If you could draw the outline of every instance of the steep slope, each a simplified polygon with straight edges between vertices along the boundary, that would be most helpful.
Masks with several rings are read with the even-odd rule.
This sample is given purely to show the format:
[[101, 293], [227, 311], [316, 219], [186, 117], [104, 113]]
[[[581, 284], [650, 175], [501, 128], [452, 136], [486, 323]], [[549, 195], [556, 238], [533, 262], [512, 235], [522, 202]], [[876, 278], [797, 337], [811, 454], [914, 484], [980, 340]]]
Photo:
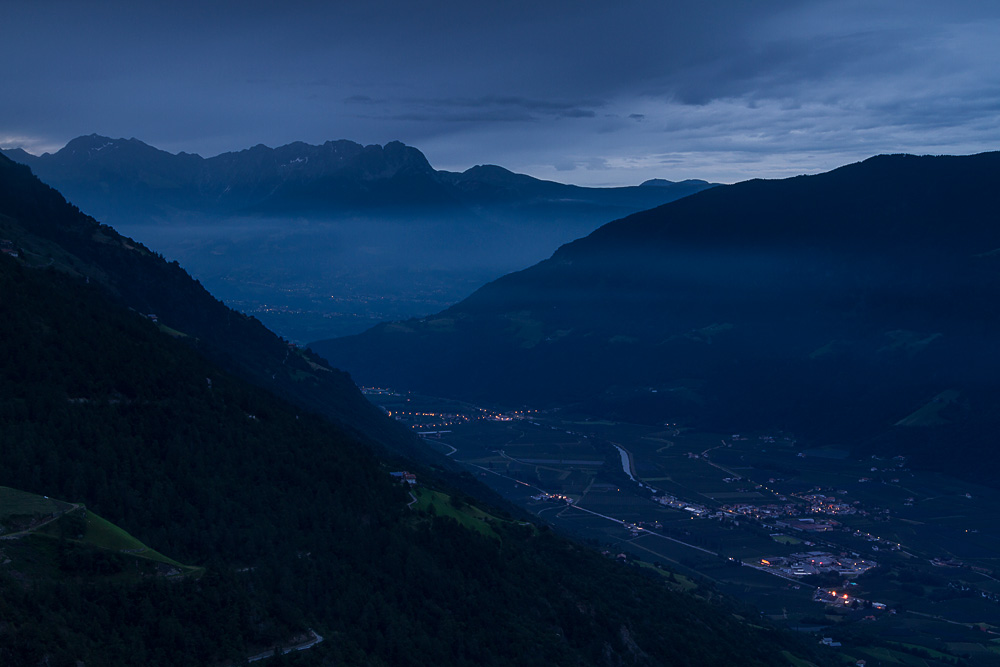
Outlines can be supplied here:
[[[1000, 227], [996, 223], [1000, 153], [963, 157], [882, 156], [820, 175], [776, 181], [754, 181], [716, 188], [606, 225], [587, 237], [560, 248], [549, 260], [491, 283], [452, 308], [429, 318], [382, 325], [360, 336], [312, 344], [313, 349], [366, 382], [455, 396], [540, 405], [573, 404], [592, 412], [645, 421], [678, 421], [717, 428], [787, 428], [820, 440], [888, 438], [923, 451], [938, 437], [962, 441], [964, 457], [945, 457], [967, 473], [978, 474], [970, 459], [997, 422], [999, 352], [993, 342], [1000, 320], [996, 306], [1000, 293]], [[949, 388], [963, 396], [942, 413], [933, 431], [893, 426]]]
[[[57, 224], [64, 206], [15, 171], [16, 188], [0, 195], [20, 223], [4, 218], [5, 231], [22, 234], [0, 258], [0, 483], [86, 505], [146, 543], [207, 571], [201, 578], [177, 580], [151, 573], [138, 577], [98, 576], [75, 565], [53, 574], [22, 567], [22, 560], [0, 558], [0, 662], [7, 664], [170, 665], [235, 663], [276, 645], [289, 645], [313, 627], [326, 641], [295, 658], [302, 664], [593, 665], [784, 664], [783, 649], [811, 659], [814, 650], [799, 640], [737, 620], [732, 609], [668, 590], [659, 577], [647, 578], [525, 523], [503, 519], [493, 508], [489, 528], [499, 539], [464, 528], [450, 518], [408, 508], [409, 497], [358, 436], [285, 402], [223, 370], [198, 353], [208, 342], [190, 346], [170, 328], [124, 306], [115, 262], [103, 262], [105, 276], [84, 272], [97, 267], [67, 253], [52, 238], [84, 251], [95, 233], [114, 254], [141, 252], [91, 220], [72, 216]], [[447, 495], [456, 493], [422, 472], [420, 481]], [[4, 541], [0, 550], [23, 555], [21, 540]], [[21, 226], [30, 223], [54, 228], [33, 236]], [[35, 195], [36, 216], [20, 194]], [[191, 290], [192, 307], [204, 305]]]
[[69, 503], [6, 487], [0, 486], [0, 534], [5, 543], [6, 571], [24, 579], [51, 579], [65, 576], [103, 579], [116, 576], [136, 580], [144, 577], [198, 575], [203, 573], [202, 569], [183, 565], [152, 549], [120, 528], [79, 504]]
[[160, 323], [186, 337], [195, 347], [224, 368], [313, 411], [323, 414], [349, 430], [365, 434], [389, 448], [410, 450], [413, 440], [362, 397], [347, 375], [326, 365], [322, 360], [279, 339], [256, 320], [234, 312], [213, 297], [174, 262], [169, 263], [146, 248], [85, 215], [32, 175], [29, 169], [0, 157], [0, 237], [19, 249], [26, 260], [39, 265], [51, 265], [106, 287], [121, 303], [143, 314], [155, 315]]

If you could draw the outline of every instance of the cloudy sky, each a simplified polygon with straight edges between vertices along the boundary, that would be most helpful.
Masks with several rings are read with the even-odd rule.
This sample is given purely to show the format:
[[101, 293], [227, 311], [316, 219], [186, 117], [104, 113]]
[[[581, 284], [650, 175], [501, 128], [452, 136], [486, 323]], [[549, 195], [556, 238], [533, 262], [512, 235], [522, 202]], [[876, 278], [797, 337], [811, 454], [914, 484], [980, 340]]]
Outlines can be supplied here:
[[822, 171], [881, 152], [968, 153], [1000, 149], [1000, 2], [896, 0], [664, 0], [485, 2], [386, 0], [302, 2], [0, 0], [0, 147], [21, 146], [33, 153], [55, 150], [77, 135], [94, 133], [137, 138], [165, 150], [212, 155], [261, 143], [274, 146], [298, 140], [314, 143], [343, 138], [371, 144], [399, 140], [421, 149], [436, 168], [459, 170], [487, 162], [558, 181], [589, 185], [633, 184], [654, 176], [674, 180], [693, 177], [724, 182]]

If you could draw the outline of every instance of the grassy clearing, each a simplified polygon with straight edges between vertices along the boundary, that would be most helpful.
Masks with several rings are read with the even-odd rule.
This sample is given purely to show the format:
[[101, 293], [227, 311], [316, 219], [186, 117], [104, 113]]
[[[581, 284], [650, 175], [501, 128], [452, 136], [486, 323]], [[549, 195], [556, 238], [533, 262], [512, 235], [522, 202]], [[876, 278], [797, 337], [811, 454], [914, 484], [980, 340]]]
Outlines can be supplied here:
[[[202, 572], [203, 568], [185, 565], [174, 560], [148, 547], [137, 539], [116, 525], [88, 510], [76, 510], [85, 512], [86, 530], [79, 542], [90, 546], [165, 564], [179, 569], [185, 574], [196, 574]], [[58, 535], [59, 528], [54, 524], [50, 524], [39, 531], [40, 534], [50, 537]]]
[[[81, 522], [79, 530], [83, 530], [82, 538], [74, 542], [109, 551], [126, 554], [176, 567], [186, 574], [200, 573], [203, 568], [187, 566], [171, 559], [148, 547], [124, 530], [81, 506], [5, 487], [0, 487], [0, 523], [12, 517], [40, 517], [47, 519], [51, 516], [60, 515], [56, 520], [44, 522], [32, 529], [28, 537], [36, 537], [42, 540], [41, 544], [51, 544], [51, 540], [65, 535], [67, 522], [80, 521], [81, 515], [85, 523], [85, 530]], [[78, 533], [78, 528], [73, 528], [74, 533]]]
[[931, 658], [948, 662], [953, 661], [955, 658], [939, 651], [923, 646], [914, 644], [888, 641], [887, 643], [893, 646], [898, 646], [905, 649], [916, 650], [926, 652]]
[[948, 389], [935, 396], [931, 401], [917, 410], [913, 413], [897, 422], [896, 426], [930, 426], [949, 423], [949, 420], [941, 415], [943, 411], [958, 401], [961, 396], [957, 390]]
[[782, 651], [781, 654], [785, 659], [787, 659], [792, 667], [816, 667], [814, 663], [811, 662], [798, 657], [788, 651]]
[[433, 504], [435, 514], [439, 516], [451, 517], [467, 528], [496, 539], [500, 539], [498, 534], [494, 531], [487, 521], [501, 521], [500, 519], [481, 510], [475, 506], [464, 504], [460, 507], [454, 506], [449, 495], [422, 487], [418, 487], [412, 490], [417, 499], [416, 508], [427, 512]]
[[182, 332], [162, 324], [158, 324], [159, 330], [162, 332], [175, 338], [185, 338], [189, 336]]
[[11, 516], [42, 516], [60, 513], [70, 508], [71, 504], [56, 500], [6, 487], [0, 486], [0, 523]]
[[882, 664], [899, 665], [904, 665], [908, 667], [929, 667], [927, 661], [923, 658], [882, 647], [868, 647], [860, 650], [877, 660]]
[[794, 545], [801, 544], [803, 540], [800, 540], [794, 537], [786, 535], [776, 535], [771, 538], [776, 542], [788, 545]]
[[630, 562], [642, 568], [656, 573], [663, 577], [668, 586], [680, 592], [687, 592], [695, 590], [698, 586], [693, 580], [686, 576], [669, 570], [663, 570], [650, 563], [634, 560]]
[[114, 551], [129, 553], [147, 559], [160, 562], [191, 571], [198, 569], [186, 566], [163, 555], [145, 545], [137, 539], [119, 527], [88, 510], [86, 514], [87, 529], [83, 541], [84, 542], [97, 547]]

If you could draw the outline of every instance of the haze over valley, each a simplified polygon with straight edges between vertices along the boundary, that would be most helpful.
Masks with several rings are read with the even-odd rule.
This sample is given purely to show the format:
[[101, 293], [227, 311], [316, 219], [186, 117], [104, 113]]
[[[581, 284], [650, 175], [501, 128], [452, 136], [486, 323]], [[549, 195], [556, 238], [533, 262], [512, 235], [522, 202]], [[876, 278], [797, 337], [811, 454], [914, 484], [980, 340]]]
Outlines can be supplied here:
[[0, 2], [3, 107], [0, 128], [0, 665], [19, 667], [262, 665], [401, 667], [994, 667], [1000, 664], [1000, 309], [1000, 8], [990, 3], [882, 0], [666, 3], [360, 3], [172, 2]]
[[461, 173], [435, 171], [419, 151], [398, 142], [366, 146], [343, 140], [312, 146], [300, 142], [272, 149], [262, 146], [203, 159], [198, 155], [165, 153], [139, 141], [89, 135], [75, 139], [57, 152], [36, 157], [19, 150], [5, 151], [8, 156], [27, 165], [90, 214], [181, 263], [216, 295], [238, 310], [254, 315], [281, 335], [298, 342], [360, 332], [381, 321], [433, 313], [461, 299], [486, 282], [544, 259], [556, 247], [588, 233], [605, 221], [677, 199], [711, 186], [697, 179], [674, 183], [659, 178], [640, 187], [584, 188], [539, 180], [495, 166], [478, 166]]

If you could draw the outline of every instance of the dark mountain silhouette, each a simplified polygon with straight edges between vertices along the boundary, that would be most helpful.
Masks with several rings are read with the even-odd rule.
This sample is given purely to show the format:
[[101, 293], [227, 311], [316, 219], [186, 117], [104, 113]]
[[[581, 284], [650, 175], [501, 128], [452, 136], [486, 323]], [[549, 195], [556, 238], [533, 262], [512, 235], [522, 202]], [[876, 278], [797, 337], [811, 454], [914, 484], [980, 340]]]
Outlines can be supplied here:
[[645, 209], [711, 186], [704, 181], [662, 182], [663, 189], [615, 188], [585, 188], [559, 184], [512, 173], [498, 166], [478, 166], [461, 173], [435, 171], [421, 152], [398, 142], [367, 146], [344, 140], [327, 142], [319, 146], [298, 142], [271, 149], [262, 145], [209, 158], [183, 153], [173, 155], [134, 139], [113, 139], [95, 134], [76, 138], [57, 152], [34, 157], [20, 149], [4, 150], [5, 156], [30, 166], [41, 179], [55, 187], [86, 211], [110, 223], [167, 218], [183, 213], [223, 215], [340, 215], [359, 212], [425, 209], [465, 210], [486, 205], [576, 209], [585, 206], [617, 211]]
[[870, 448], [908, 448], [928, 462], [995, 483], [981, 463], [998, 459], [990, 440], [1000, 424], [1000, 350], [994, 342], [1000, 327], [1000, 227], [996, 221], [1000, 153], [964, 157], [880, 156], [821, 175], [722, 186], [603, 226], [589, 236], [561, 247], [549, 260], [486, 285], [464, 301], [432, 317], [380, 325], [358, 336], [316, 343], [311, 348], [366, 382], [446, 395], [539, 406], [572, 404], [585, 411], [647, 422], [672, 421], [719, 429], [785, 428], [817, 440], [855, 442]]
[[12, 149], [4, 149], [1, 151], [5, 156], [14, 161], [23, 164], [29, 165], [38, 160], [38, 157], [27, 152], [20, 148], [14, 148]]
[[639, 187], [667, 187], [672, 186], [673, 182], [663, 179], [656, 178], [654, 179], [650, 179], [641, 183]]

